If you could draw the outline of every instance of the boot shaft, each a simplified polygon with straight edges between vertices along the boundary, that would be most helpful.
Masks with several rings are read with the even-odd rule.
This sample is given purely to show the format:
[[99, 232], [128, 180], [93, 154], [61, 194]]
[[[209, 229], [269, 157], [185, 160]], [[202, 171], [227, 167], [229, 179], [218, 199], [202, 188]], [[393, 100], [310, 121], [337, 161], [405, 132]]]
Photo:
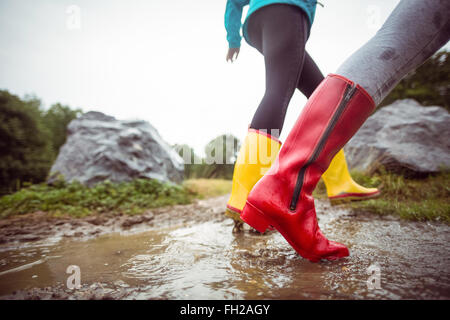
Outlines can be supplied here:
[[248, 194], [259, 179], [268, 171], [275, 159], [281, 147], [281, 142], [266, 132], [261, 130], [250, 129], [242, 144], [236, 161], [233, 175], [232, 190], [230, 198], [227, 204], [228, 209], [236, 213], [241, 213], [247, 199]]
[[311, 97], [282, 148], [274, 164], [266, 175], [258, 181], [249, 195], [241, 217], [247, 223], [261, 231], [271, 226], [277, 230], [300, 255], [312, 261], [318, 261], [324, 259], [332, 260], [348, 256], [349, 252], [345, 245], [330, 241], [322, 234], [317, 221], [312, 192], [321, 176], [328, 166], [335, 155], [359, 128], [374, 108], [374, 103], [364, 90], [350, 81], [339, 76], [331, 75], [325, 79]]
[[305, 204], [311, 202], [311, 195], [321, 175], [325, 172], [333, 158], [343, 147], [348, 140], [352, 137], [375, 108], [373, 100], [360, 86], [345, 78], [337, 75], [329, 75], [318, 87], [308, 101], [294, 127], [288, 136], [274, 164], [268, 173], [276, 179], [281, 180], [287, 195], [290, 199], [288, 205], [291, 212], [308, 210], [308, 208], [297, 208], [298, 201]]

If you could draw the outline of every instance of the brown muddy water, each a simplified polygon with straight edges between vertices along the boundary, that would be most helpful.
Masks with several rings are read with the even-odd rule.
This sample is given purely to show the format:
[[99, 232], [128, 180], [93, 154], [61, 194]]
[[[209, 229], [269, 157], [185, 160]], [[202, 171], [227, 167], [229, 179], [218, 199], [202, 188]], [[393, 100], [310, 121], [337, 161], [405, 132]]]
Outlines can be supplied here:
[[[184, 207], [184, 213], [164, 224], [147, 223], [130, 230], [119, 230], [94, 237], [75, 239], [55, 234], [39, 241], [21, 242], [7, 242], [0, 245], [0, 299], [243, 299], [450, 299], [450, 254], [448, 245], [450, 238], [450, 226], [438, 223], [412, 222], [366, 214], [355, 214], [342, 207], [332, 207], [325, 201], [316, 201], [320, 225], [325, 235], [348, 245], [351, 257], [332, 262], [312, 263], [298, 256], [278, 232], [261, 235], [247, 230], [238, 234], [232, 234], [233, 222], [222, 215], [227, 196], [199, 201], [196, 205], [182, 206], [166, 209], [166, 214]], [[80, 267], [81, 288], [71, 290], [66, 286], [69, 275], [66, 271], [71, 264]]]

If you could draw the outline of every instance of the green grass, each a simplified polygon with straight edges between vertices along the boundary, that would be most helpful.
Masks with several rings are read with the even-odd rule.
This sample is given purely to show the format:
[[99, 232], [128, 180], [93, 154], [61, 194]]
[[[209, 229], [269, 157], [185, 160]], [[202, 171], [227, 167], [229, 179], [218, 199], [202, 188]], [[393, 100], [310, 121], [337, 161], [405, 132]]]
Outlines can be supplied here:
[[138, 179], [131, 182], [121, 183], [102, 182], [91, 188], [86, 187], [76, 182], [67, 184], [62, 181], [53, 186], [42, 184], [34, 185], [7, 196], [0, 197], [0, 218], [18, 214], [23, 214], [38, 211], [43, 211], [51, 213], [56, 216], [67, 215], [75, 217], [82, 217], [90, 214], [108, 212], [130, 214], [138, 214], [152, 208], [178, 204], [186, 204], [199, 195], [182, 186], [168, 184], [153, 180]]
[[[382, 171], [371, 176], [368, 176], [358, 172], [352, 171], [352, 177], [360, 184], [367, 187], [378, 187], [381, 191], [381, 195], [379, 198], [363, 201], [349, 203], [348, 206], [357, 211], [363, 211], [383, 215], [391, 214], [399, 216], [406, 219], [423, 221], [428, 220], [436, 220], [450, 223], [450, 174], [448, 171], [435, 175], [431, 175], [423, 179], [411, 179], [398, 175]], [[318, 187], [315, 192], [317, 196], [322, 198], [326, 197], [326, 191], [322, 182]]]
[[84, 186], [77, 182], [67, 183], [60, 181], [51, 186], [46, 184], [37, 184], [24, 188], [13, 194], [0, 197], [0, 218], [5, 218], [13, 215], [24, 214], [39, 211], [47, 212], [55, 216], [61, 216], [68, 215], [74, 217], [83, 217], [91, 214], [112, 213], [118, 214], [122, 213], [131, 215], [142, 213], [149, 209], [179, 204], [190, 204], [194, 198], [207, 198], [225, 194], [231, 192], [231, 181], [215, 179], [195, 179], [187, 180], [181, 185], [168, 184], [153, 180], [138, 179], [130, 182], [114, 183], [106, 181], [98, 184], [91, 188]]

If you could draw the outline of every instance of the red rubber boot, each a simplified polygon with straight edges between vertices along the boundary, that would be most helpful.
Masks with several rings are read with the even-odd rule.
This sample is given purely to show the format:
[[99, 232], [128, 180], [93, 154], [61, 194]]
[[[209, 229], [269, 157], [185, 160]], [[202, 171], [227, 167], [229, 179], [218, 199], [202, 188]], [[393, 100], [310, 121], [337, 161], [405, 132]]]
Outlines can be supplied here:
[[335, 75], [329, 75], [318, 87], [308, 101], [271, 168], [262, 179], [258, 181], [249, 195], [241, 217], [248, 224], [262, 233], [271, 225], [278, 230], [294, 249], [303, 257], [313, 262], [323, 259], [333, 260], [350, 255], [345, 245], [327, 239], [322, 233], [318, 225], [312, 193], [321, 176], [325, 172], [334, 156], [356, 132], [373, 111], [375, 107], [373, 100], [362, 87], [341, 76]]

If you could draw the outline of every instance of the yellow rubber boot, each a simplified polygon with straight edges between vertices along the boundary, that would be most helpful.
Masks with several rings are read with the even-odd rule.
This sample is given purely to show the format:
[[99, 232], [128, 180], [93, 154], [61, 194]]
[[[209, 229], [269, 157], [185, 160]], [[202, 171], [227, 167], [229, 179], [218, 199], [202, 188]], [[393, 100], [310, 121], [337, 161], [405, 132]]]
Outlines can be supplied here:
[[236, 221], [242, 222], [240, 215], [246, 202], [248, 194], [256, 183], [268, 170], [276, 158], [281, 147], [281, 142], [277, 139], [261, 131], [253, 129], [249, 129], [248, 133], [241, 147], [235, 164], [233, 178], [231, 195], [227, 205], [226, 215], [232, 218]]
[[328, 198], [334, 202], [338, 202], [346, 200], [361, 200], [378, 196], [380, 193], [377, 188], [366, 188], [356, 183], [352, 178], [349, 172], [343, 149], [341, 149], [335, 156], [326, 172], [322, 176], [327, 190]]

